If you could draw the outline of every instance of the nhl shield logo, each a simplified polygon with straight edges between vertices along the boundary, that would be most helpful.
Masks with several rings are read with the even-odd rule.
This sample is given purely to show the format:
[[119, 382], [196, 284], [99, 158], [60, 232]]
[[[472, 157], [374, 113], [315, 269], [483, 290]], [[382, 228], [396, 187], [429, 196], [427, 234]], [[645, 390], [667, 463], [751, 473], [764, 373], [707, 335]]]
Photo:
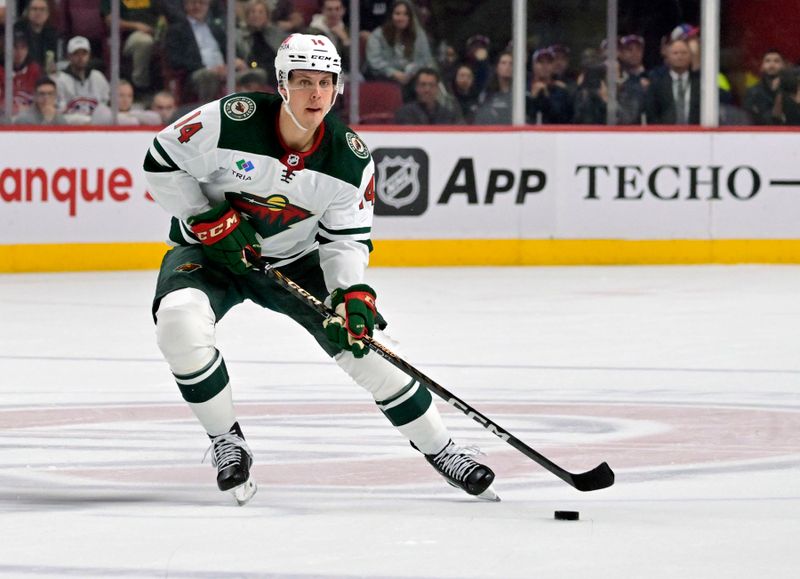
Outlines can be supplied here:
[[377, 194], [380, 200], [385, 204], [398, 209], [414, 203], [420, 194], [419, 165], [412, 156], [405, 157], [401, 156], [394, 157], [386, 156], [377, 164], [378, 178]]

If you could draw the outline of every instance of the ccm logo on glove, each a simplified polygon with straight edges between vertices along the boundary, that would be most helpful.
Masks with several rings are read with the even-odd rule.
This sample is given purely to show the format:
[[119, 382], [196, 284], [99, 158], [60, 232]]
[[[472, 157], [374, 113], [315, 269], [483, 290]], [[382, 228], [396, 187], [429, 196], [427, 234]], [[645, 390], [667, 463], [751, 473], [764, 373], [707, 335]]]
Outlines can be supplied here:
[[212, 261], [226, 267], [233, 273], [239, 275], [246, 274], [260, 254], [261, 250], [260, 243], [253, 227], [226, 201], [221, 204], [203, 213], [189, 218], [188, 222], [193, 232], [201, 242], [205, 255]]
[[240, 218], [238, 214], [235, 210], [231, 209], [226, 214], [222, 216], [218, 222], [212, 223], [198, 223], [191, 228], [200, 241], [207, 244], [212, 244], [230, 234], [240, 224]]

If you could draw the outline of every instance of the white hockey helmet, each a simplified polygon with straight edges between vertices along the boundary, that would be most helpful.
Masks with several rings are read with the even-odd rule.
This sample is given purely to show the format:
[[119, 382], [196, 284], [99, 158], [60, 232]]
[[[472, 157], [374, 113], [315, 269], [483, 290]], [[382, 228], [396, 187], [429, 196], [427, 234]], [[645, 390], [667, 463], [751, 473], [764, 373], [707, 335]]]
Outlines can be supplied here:
[[333, 73], [336, 90], [336, 94], [343, 94], [344, 85], [341, 73], [342, 69], [341, 58], [331, 40], [323, 35], [313, 35], [296, 33], [287, 37], [280, 46], [275, 59], [275, 66], [278, 83], [278, 88], [288, 88], [289, 73], [294, 70], [303, 70], [329, 72]]

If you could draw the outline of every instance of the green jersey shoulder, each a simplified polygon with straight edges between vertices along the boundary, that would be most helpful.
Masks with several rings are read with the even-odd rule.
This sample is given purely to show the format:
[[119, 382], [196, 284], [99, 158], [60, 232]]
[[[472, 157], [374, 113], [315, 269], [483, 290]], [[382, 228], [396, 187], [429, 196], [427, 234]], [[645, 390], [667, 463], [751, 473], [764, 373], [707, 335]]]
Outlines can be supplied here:
[[[260, 93], [237, 93], [219, 100], [220, 125], [219, 148], [273, 157], [280, 160], [287, 150], [276, 136], [279, 132], [277, 124], [282, 100], [279, 95]], [[323, 173], [359, 188], [365, 170], [371, 162], [370, 152], [363, 140], [351, 129], [339, 120], [333, 113], [328, 113], [321, 128], [320, 142], [314, 151], [305, 161], [305, 168]]]

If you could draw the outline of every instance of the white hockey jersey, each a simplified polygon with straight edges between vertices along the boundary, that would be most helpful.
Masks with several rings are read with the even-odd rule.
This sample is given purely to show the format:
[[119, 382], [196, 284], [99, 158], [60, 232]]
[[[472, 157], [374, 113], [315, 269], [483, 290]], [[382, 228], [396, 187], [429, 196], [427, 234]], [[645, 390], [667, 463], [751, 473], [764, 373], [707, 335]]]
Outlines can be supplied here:
[[199, 243], [186, 222], [187, 218], [205, 211], [227, 199], [255, 229], [260, 239], [264, 259], [277, 266], [284, 265], [318, 249], [328, 291], [362, 282], [372, 245], [370, 239], [374, 200], [374, 165], [367, 147], [355, 133], [331, 115], [326, 116], [310, 151], [300, 153], [287, 147], [280, 136], [278, 118], [282, 101], [279, 96], [260, 93], [239, 93], [204, 105], [163, 130], [156, 136], [145, 157], [144, 168], [153, 198], [173, 216], [169, 241], [182, 245]]

